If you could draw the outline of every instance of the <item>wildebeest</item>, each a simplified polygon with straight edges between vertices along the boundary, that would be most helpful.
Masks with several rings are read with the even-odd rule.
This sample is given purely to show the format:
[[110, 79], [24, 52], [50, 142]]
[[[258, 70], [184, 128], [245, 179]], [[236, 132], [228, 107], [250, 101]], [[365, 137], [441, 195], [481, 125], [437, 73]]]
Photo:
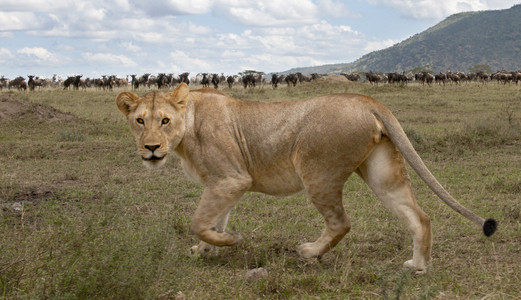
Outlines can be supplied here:
[[512, 76], [512, 82], [515, 82], [517, 86], [518, 84], [518, 82], [521, 81], [521, 71], [513, 71], [515, 72], [511, 72]]
[[504, 70], [500, 71], [499, 71], [492, 75], [494, 79], [495, 79], [499, 82], [497, 83], [501, 82], [504, 84], [511, 82], [513, 77], [512, 74]]
[[148, 85], [150, 75], [151, 75], [150, 73], [146, 73], [144, 74], [138, 78], [138, 86], [141, 85]]
[[441, 84], [445, 85], [447, 80], [447, 75], [441, 72], [435, 75], [435, 82], [439, 84], [440, 86]]
[[78, 90], [79, 90], [79, 88], [81, 84], [81, 77], [84, 75], [76, 75], [74, 78], [73, 83], [72, 81], [73, 89]]
[[244, 75], [242, 78], [244, 88], [250, 87], [251, 88], [256, 86], [256, 81], [254, 75], [250, 74], [246, 74], [248, 75]]
[[210, 82], [208, 78], [208, 74], [206, 73], [202, 73], [202, 76], [201, 83], [203, 86], [204, 87], [209, 87], [209, 84]]
[[376, 85], [381, 81], [381, 77], [377, 74], [370, 71], [371, 72], [365, 73], [366, 79], [368, 81], [372, 84], [376, 84]]
[[23, 90], [27, 90], [27, 83], [23, 77], [20, 76], [8, 82], [8, 89], [15, 88], [17, 88], [19, 91], [23, 89]]
[[30, 90], [33, 91], [34, 91], [36, 87], [42, 88], [43, 86], [43, 80], [38, 77], [34, 75], [28, 75], [26, 76], [30, 79], [27, 82], [27, 84]]
[[231, 89], [235, 80], [233, 76], [228, 76], [226, 82], [227, 80], [228, 87]]
[[343, 73], [339, 74], [342, 75], [348, 79], [348, 80], [352, 81], [356, 81], [360, 80], [360, 75], [356, 73], [349, 74]]
[[417, 73], [415, 75], [415, 80], [420, 82], [423, 84], [427, 83], [430, 87], [431, 84], [434, 80], [434, 76], [428, 72], [424, 71], [423, 72]]
[[220, 82], [220, 79], [218, 75], [217, 74], [213, 74], [212, 77], [211, 81], [215, 89], [218, 89], [218, 86]]
[[276, 89], [278, 86], [278, 82], [279, 78], [278, 74], [272, 74], [271, 82], [273, 89]]
[[486, 83], [489, 81], [490, 77], [490, 75], [489, 74], [482, 71], [478, 71], [476, 74], [476, 78], [481, 82], [485, 84]]
[[455, 73], [453, 73], [449, 71], [449, 72], [446, 73], [447, 79], [451, 81], [451, 85], [452, 83], [456, 84], [459, 84], [461, 80], [461, 76], [459, 74]]
[[158, 89], [160, 89], [166, 86], [167, 82], [167, 77], [165, 73], [159, 73], [157, 79], [157, 83]]
[[7, 88], [7, 85], [8, 79], [3, 76], [1, 76], [0, 81], [0, 92], [3, 88]]
[[397, 84], [395, 83], [402, 84], [402, 85], [407, 83], [407, 76], [404, 74], [399, 74], [395, 72], [391, 73], [388, 73], [387, 76], [388, 83], [393, 84]]
[[290, 74], [286, 76], [285, 79], [287, 85], [289, 88], [291, 83], [294, 87], [295, 87], [298, 81], [298, 77], [297, 74]]
[[132, 89], [138, 89], [139, 85], [139, 82], [137, 78], [136, 77], [137, 75], [135, 74], [130, 75], [131, 77], [131, 83]]
[[188, 77], [189, 77], [189, 72], [186, 72], [179, 75], [179, 83], [185, 82], [188, 86], [190, 83], [190, 81]]

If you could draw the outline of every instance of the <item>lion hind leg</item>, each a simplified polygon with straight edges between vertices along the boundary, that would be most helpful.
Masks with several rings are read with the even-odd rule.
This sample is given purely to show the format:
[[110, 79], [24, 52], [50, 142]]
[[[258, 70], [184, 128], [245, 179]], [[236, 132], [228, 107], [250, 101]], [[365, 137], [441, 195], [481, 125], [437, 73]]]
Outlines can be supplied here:
[[312, 202], [325, 219], [326, 227], [319, 238], [314, 242], [310, 243], [306, 243], [298, 247], [297, 251], [300, 256], [304, 258], [308, 258], [319, 257], [335, 246], [349, 231], [351, 227], [351, 224], [342, 204], [342, 187], [324, 191], [315, 192], [308, 188], [307, 192]]
[[427, 265], [430, 261], [431, 257], [432, 239], [430, 219], [417, 204], [405, 166], [404, 160], [402, 156], [391, 142], [387, 140], [377, 145], [367, 159], [362, 163], [357, 172], [369, 186], [381, 201], [401, 220], [405, 223], [413, 238], [413, 258], [404, 263], [405, 267], [415, 269], [418, 275], [427, 272]]

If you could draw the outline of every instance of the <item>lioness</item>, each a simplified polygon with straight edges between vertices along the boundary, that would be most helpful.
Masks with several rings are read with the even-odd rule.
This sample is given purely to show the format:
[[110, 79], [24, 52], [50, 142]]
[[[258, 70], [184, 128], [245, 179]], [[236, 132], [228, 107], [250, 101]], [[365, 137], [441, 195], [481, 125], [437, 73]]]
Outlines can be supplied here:
[[432, 175], [414, 149], [396, 118], [384, 105], [369, 97], [353, 94], [328, 95], [307, 100], [270, 103], [240, 101], [215, 90], [206, 88], [190, 92], [187, 84], [180, 84], [172, 93], [150, 92], [142, 97], [130, 92], [120, 93], [116, 99], [117, 106], [127, 118], [139, 152], [145, 165], [153, 168], [162, 166], [171, 150], [181, 158], [183, 168], [190, 177], [204, 185], [204, 191], [191, 223], [191, 229], [202, 241], [191, 249], [195, 253], [205, 253], [214, 246], [228, 246], [236, 244], [242, 239], [240, 235], [224, 231], [230, 211], [246, 191], [254, 191], [274, 195], [289, 195], [303, 190], [325, 219], [326, 228], [316, 241], [298, 246], [298, 255], [308, 258], [320, 256], [336, 245], [350, 229], [351, 225], [342, 203], [342, 190], [345, 182], [352, 173], [357, 173], [370, 187], [382, 202], [405, 223], [413, 237], [413, 257], [403, 265], [424, 274], [431, 259], [432, 241], [430, 219], [417, 204], [405, 166], [404, 158], [432, 190], [450, 207], [483, 228], [485, 236], [493, 235], [497, 223], [492, 219], [485, 220], [456, 202]]

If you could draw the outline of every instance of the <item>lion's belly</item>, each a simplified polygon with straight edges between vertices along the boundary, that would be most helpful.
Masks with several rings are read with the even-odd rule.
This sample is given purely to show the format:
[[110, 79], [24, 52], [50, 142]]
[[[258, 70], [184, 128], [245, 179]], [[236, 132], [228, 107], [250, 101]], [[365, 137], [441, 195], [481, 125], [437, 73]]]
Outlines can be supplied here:
[[293, 168], [276, 167], [262, 170], [257, 170], [252, 175], [253, 182], [250, 191], [260, 192], [271, 195], [278, 195], [282, 196], [296, 193], [304, 189], [302, 181], [300, 177]]

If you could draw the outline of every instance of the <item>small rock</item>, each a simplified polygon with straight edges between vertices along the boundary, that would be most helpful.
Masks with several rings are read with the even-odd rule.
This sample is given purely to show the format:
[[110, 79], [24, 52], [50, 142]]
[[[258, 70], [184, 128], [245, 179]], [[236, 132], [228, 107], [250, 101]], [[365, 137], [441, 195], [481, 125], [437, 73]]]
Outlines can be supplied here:
[[18, 212], [22, 211], [23, 207], [22, 203], [18, 202], [16, 202], [12, 204], [11, 208], [13, 211], [17, 211]]
[[261, 267], [262, 268], [258, 268], [250, 270], [246, 273], [245, 278], [246, 280], [250, 281], [254, 281], [262, 279], [267, 277], [268, 275], [268, 274], [267, 270]]

